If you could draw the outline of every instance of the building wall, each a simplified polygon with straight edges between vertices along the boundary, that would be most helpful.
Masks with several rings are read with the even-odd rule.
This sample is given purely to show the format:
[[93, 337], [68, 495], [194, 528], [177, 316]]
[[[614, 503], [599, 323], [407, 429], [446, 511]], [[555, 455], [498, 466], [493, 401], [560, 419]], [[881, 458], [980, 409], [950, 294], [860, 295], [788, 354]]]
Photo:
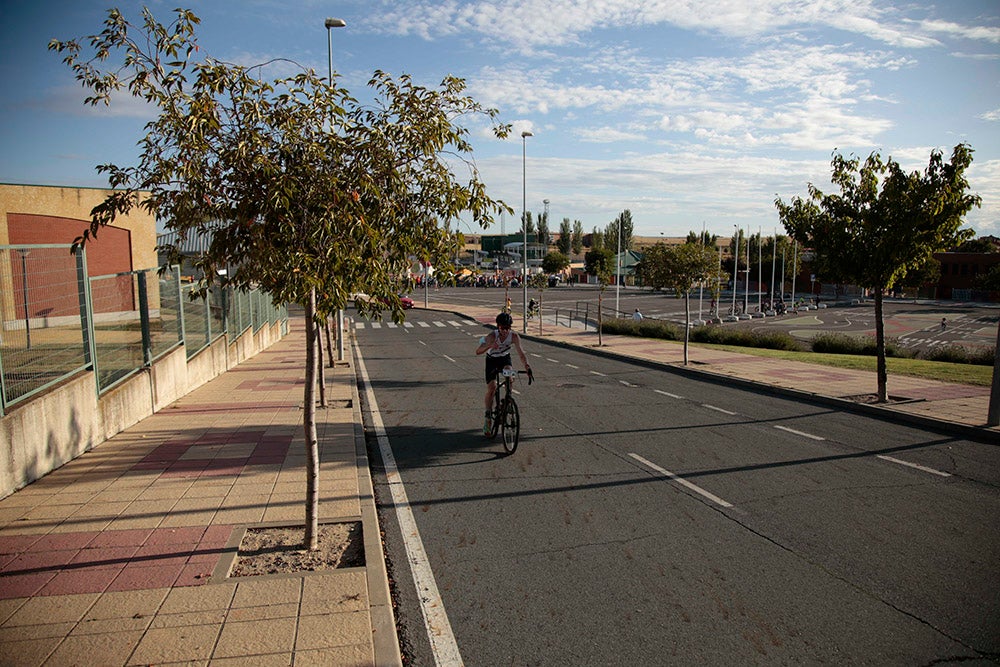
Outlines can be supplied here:
[[[0, 245], [45, 244], [69, 244], [89, 229], [92, 209], [102, 202], [112, 191], [106, 189], [4, 184], [0, 184]], [[115, 220], [114, 225], [102, 229], [86, 245], [88, 275], [105, 275], [157, 266], [156, 245], [156, 221], [154, 216], [141, 209]], [[14, 295], [22, 293], [22, 271], [17, 267], [0, 265], [0, 320], [12, 319], [17, 311]], [[66, 282], [67, 276], [47, 275], [33, 270], [32, 281], [52, 280]], [[45, 289], [45, 283], [32, 282], [32, 290]], [[64, 306], [73, 312], [78, 306], [75, 302]], [[37, 317], [39, 313], [30, 313], [29, 317]], [[48, 316], [61, 314], [49, 311]], [[67, 278], [75, 281], [75, 275]], [[47, 308], [55, 306], [48, 302]]]

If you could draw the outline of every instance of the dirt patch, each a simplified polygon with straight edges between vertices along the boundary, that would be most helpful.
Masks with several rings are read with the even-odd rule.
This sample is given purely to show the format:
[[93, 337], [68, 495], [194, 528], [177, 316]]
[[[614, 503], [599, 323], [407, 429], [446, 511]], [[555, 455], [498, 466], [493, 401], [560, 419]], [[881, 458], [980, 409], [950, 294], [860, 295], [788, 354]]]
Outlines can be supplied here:
[[[864, 394], [841, 397], [842, 399], [859, 403], [876, 405], [879, 404], [877, 392], [870, 394]], [[888, 404], [914, 402], [914, 399], [889, 395], [886, 402], [882, 405]]]
[[265, 527], [248, 529], [239, 547], [237, 556], [229, 577], [239, 577], [324, 570], [364, 566], [365, 560], [361, 523], [320, 524], [318, 532], [318, 551], [303, 550], [304, 527]]

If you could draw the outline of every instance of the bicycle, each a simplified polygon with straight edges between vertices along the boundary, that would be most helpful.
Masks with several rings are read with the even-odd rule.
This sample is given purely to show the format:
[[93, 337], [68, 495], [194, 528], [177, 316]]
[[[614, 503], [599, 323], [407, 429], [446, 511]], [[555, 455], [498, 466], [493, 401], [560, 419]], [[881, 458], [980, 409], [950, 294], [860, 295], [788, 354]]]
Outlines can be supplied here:
[[[498, 432], [502, 433], [504, 447], [507, 454], [513, 454], [517, 447], [519, 440], [520, 422], [519, 411], [512, 389], [513, 381], [519, 372], [511, 368], [504, 368], [498, 376], [498, 385], [494, 395], [494, 405], [490, 438], [495, 438]], [[529, 386], [533, 380], [533, 375], [529, 371]]]

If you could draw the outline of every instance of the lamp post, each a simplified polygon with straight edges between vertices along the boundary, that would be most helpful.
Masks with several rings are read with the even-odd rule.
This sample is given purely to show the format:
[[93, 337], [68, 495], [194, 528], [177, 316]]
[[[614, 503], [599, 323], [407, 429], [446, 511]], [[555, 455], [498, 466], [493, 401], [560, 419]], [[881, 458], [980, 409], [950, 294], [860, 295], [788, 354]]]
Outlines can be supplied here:
[[[329, 86], [333, 86], [332, 45], [332, 28], [346, 27], [346, 22], [338, 18], [326, 18], [324, 24], [327, 30], [328, 36], [328, 60]], [[344, 345], [343, 341], [344, 331], [344, 309], [338, 309], [337, 314], [337, 354], [338, 361], [343, 361], [344, 357]], [[330, 131], [333, 132], [333, 123], [331, 117], [331, 124]]]
[[734, 259], [733, 278], [733, 291], [731, 315], [736, 316], [736, 296], [738, 281], [739, 246], [740, 234], [740, 229], [734, 224], [734, 229], [736, 230]]
[[522, 142], [522, 227], [523, 239], [522, 256], [523, 262], [522, 277], [523, 333], [527, 334], [527, 252], [526, 197], [526, 137], [533, 136], [532, 132], [526, 130], [521, 132]]

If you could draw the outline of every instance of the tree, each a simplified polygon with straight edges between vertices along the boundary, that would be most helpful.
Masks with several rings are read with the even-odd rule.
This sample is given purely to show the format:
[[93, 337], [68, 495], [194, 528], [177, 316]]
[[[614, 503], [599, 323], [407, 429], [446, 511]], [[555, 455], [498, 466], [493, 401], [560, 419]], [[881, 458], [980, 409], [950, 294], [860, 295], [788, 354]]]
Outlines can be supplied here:
[[603, 344], [602, 334], [603, 314], [603, 295], [610, 282], [614, 268], [615, 256], [610, 250], [600, 248], [589, 251], [585, 256], [585, 269], [588, 274], [598, 278], [599, 284], [598, 325], [599, 346]]
[[596, 227], [594, 227], [591, 234], [591, 242], [590, 246], [591, 250], [603, 249], [605, 246], [605, 238], [603, 233]]
[[[317, 548], [319, 456], [315, 419], [316, 324], [347, 304], [353, 293], [368, 293], [373, 299], [355, 303], [362, 314], [377, 312], [389, 304], [397, 321], [403, 318], [397, 295], [399, 277], [407, 272], [412, 255], [445, 266], [454, 250], [454, 237], [436, 223], [469, 211], [483, 228], [509, 207], [488, 197], [476, 169], [464, 155], [472, 152], [467, 130], [456, 123], [463, 115], [486, 115], [502, 138], [510, 127], [495, 124], [496, 113], [464, 95], [465, 82], [449, 76], [434, 90], [415, 85], [407, 76], [396, 80], [377, 70], [369, 83], [372, 104], [363, 107], [342, 88], [308, 70], [289, 78], [266, 81], [260, 67], [240, 67], [207, 57], [194, 63], [196, 15], [176, 9], [174, 22], [163, 26], [144, 8], [141, 27], [131, 24], [117, 9], [111, 9], [100, 34], [85, 39], [93, 53], [84, 60], [80, 41], [52, 41], [48, 48], [65, 54], [64, 61], [91, 93], [86, 104], [108, 103], [112, 95], [124, 90], [155, 108], [159, 115], [147, 124], [137, 166], [100, 165], [114, 191], [93, 211], [91, 226], [77, 242], [81, 245], [135, 206], [150, 211], [181, 239], [203, 234], [212, 240], [196, 261], [205, 277], [197, 292], [203, 295], [218, 284], [241, 289], [259, 285], [277, 303], [295, 303], [304, 306], [307, 336], [304, 426], [307, 460], [305, 547]], [[464, 183], [453, 173], [457, 157], [469, 170]], [[176, 262], [177, 246], [169, 252]]]
[[537, 230], [536, 235], [538, 244], [547, 246], [549, 237], [548, 218], [548, 212], [544, 212], [541, 214], [537, 215]]
[[570, 266], [570, 261], [569, 257], [557, 251], [553, 251], [546, 254], [542, 261], [542, 269], [545, 274], [555, 274], [563, 271]]
[[605, 244], [610, 246], [616, 254], [619, 250], [624, 251], [631, 249], [633, 244], [633, 224], [630, 210], [626, 209], [619, 214], [606, 228], [604, 234], [604, 238]]
[[559, 252], [568, 256], [572, 250], [572, 242], [573, 242], [570, 222], [569, 218], [564, 218], [560, 224], [559, 238], [556, 245]]
[[522, 215], [522, 226], [518, 233], [521, 235], [527, 234], [528, 238], [535, 236], [535, 225], [531, 211], [525, 211]]
[[583, 250], [583, 236], [584, 238], [582, 223], [580, 220], [575, 220], [573, 224], [573, 229], [571, 250], [574, 255], [580, 255]]
[[685, 305], [684, 364], [687, 365], [689, 360], [689, 342], [691, 322], [690, 315], [690, 293], [696, 284], [708, 282], [709, 278], [717, 273], [718, 261], [716, 253], [710, 248], [699, 243], [688, 243], [668, 248], [662, 257], [663, 263], [662, 272], [668, 283], [675, 291], [679, 297], [683, 296]]
[[853, 282], [872, 291], [875, 300], [878, 402], [888, 401], [883, 310], [883, 296], [911, 272], [921, 268], [935, 253], [957, 245], [970, 238], [974, 231], [961, 229], [964, 214], [981, 204], [980, 196], [969, 194], [965, 172], [972, 161], [972, 147], [963, 143], [954, 147], [950, 162], [943, 162], [941, 151], [933, 150], [925, 171], [907, 173], [891, 158], [886, 161], [875, 151], [862, 164], [858, 158], [846, 159], [835, 152], [832, 161], [832, 182], [841, 193], [827, 195], [810, 183], [808, 200], [796, 197], [787, 205], [778, 197], [775, 202], [782, 223], [791, 236], [814, 251], [816, 273], [833, 282]]

